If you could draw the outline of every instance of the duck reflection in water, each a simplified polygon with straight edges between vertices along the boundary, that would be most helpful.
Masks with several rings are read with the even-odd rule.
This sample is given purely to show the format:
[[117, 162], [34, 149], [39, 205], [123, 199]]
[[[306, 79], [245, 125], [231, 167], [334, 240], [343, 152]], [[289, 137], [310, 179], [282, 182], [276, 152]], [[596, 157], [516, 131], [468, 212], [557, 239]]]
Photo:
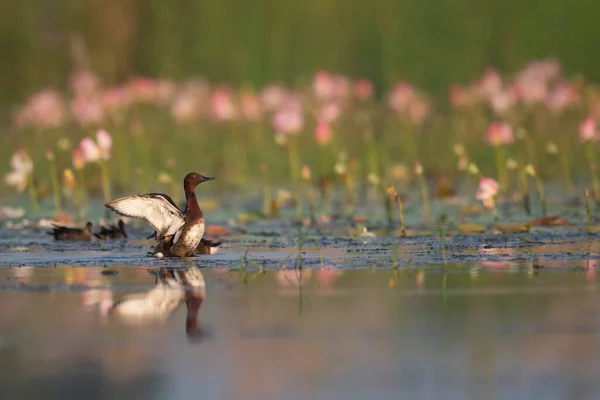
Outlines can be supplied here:
[[197, 320], [199, 309], [206, 295], [204, 276], [198, 267], [194, 266], [184, 269], [172, 268], [160, 268], [157, 275], [156, 285], [148, 291], [125, 296], [105, 309], [106, 315], [111, 318], [115, 318], [127, 324], [136, 325], [143, 325], [164, 322], [184, 301], [187, 309], [186, 322], [186, 333], [191, 340], [200, 340], [205, 336]]

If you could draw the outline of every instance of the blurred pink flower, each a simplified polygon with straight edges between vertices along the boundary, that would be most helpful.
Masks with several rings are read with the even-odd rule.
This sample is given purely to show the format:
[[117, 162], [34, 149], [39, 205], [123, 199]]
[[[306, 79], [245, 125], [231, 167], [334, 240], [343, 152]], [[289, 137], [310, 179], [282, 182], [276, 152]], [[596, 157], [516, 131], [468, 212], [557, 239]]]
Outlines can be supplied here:
[[494, 199], [497, 194], [499, 190], [499, 186], [497, 181], [491, 178], [484, 177], [480, 179], [478, 189], [477, 189], [475, 198], [482, 201], [485, 207], [490, 208], [490, 209], [494, 207]]
[[174, 98], [171, 104], [171, 109], [170, 107], [171, 114], [176, 121], [181, 122], [188, 122], [197, 119], [200, 115], [201, 109], [198, 96], [191, 90], [181, 90]]
[[333, 131], [330, 126], [330, 125], [324, 122], [318, 122], [315, 128], [315, 140], [319, 146], [325, 146], [332, 142], [333, 136]]
[[133, 79], [126, 83], [125, 87], [128, 93], [130, 98], [134, 101], [139, 102], [151, 102], [155, 100], [157, 96], [157, 85], [155, 80], [148, 78], [143, 78], [139, 77]]
[[489, 99], [490, 108], [491, 107], [495, 114], [501, 116], [505, 114], [514, 106], [515, 100], [512, 91], [508, 90], [500, 90], [491, 95]]
[[559, 77], [561, 70], [560, 64], [555, 60], [549, 59], [532, 62], [525, 66], [516, 76], [514, 82], [514, 89], [518, 99], [526, 104], [533, 104], [542, 102], [547, 97], [551, 81]]
[[24, 147], [13, 154], [10, 160], [11, 171], [5, 175], [5, 183], [11, 186], [14, 186], [19, 193], [23, 192], [27, 186], [28, 177], [32, 173], [34, 166], [33, 162], [29, 156], [28, 152]]
[[486, 139], [489, 144], [494, 147], [502, 145], [506, 145], [514, 142], [514, 138], [513, 131], [512, 127], [507, 123], [499, 122], [492, 122], [489, 126], [487, 132]]
[[485, 99], [489, 99], [498, 92], [502, 90], [503, 85], [501, 76], [496, 70], [492, 68], [487, 68], [484, 72], [481, 78], [476, 84], [476, 90], [479, 95], [480, 96]]
[[596, 119], [592, 116], [590, 116], [580, 124], [579, 129], [579, 136], [580, 140], [585, 142], [588, 141], [593, 141], [598, 140], [598, 135]]
[[104, 160], [110, 160], [110, 152], [112, 145], [112, 139], [110, 134], [104, 129], [99, 129], [96, 135], [96, 139], [101, 155]]
[[104, 118], [103, 102], [101, 98], [96, 96], [92, 97], [83, 95], [79, 95], [72, 99], [70, 105], [71, 111], [77, 122], [84, 126], [91, 125], [96, 125], [102, 123]]
[[170, 103], [173, 99], [176, 93], [177, 86], [173, 81], [166, 79], [160, 79], [155, 82], [154, 95], [154, 100], [160, 104], [166, 105]]
[[329, 72], [321, 70], [315, 73], [313, 80], [312, 86], [315, 97], [319, 100], [324, 101], [332, 99], [336, 93], [334, 75]]
[[267, 86], [262, 90], [260, 95], [263, 105], [265, 109], [271, 111], [279, 109], [283, 104], [286, 100], [289, 94], [288, 91], [279, 85], [272, 84]]
[[333, 101], [328, 101], [322, 105], [317, 113], [317, 121], [330, 124], [336, 121], [340, 117], [341, 113], [341, 107], [337, 102]]
[[102, 94], [102, 102], [103, 108], [109, 111], [115, 111], [127, 108], [131, 103], [131, 97], [129, 92], [125, 88], [119, 87], [115, 87], [105, 90]]
[[262, 115], [262, 109], [261, 105], [260, 100], [255, 93], [251, 92], [243, 92], [240, 96], [240, 105], [244, 118], [249, 121], [255, 121], [260, 119]]
[[370, 99], [373, 95], [374, 91], [374, 87], [372, 82], [365, 78], [360, 78], [355, 82], [354, 87], [354, 92], [357, 99], [361, 101], [365, 101]]
[[287, 135], [288, 134], [299, 134], [304, 126], [304, 117], [301, 100], [297, 98], [289, 98], [286, 104], [273, 115], [271, 123], [277, 134]]
[[222, 87], [218, 87], [212, 93], [210, 99], [210, 111], [213, 118], [218, 121], [231, 121], [237, 118], [238, 114], [237, 108], [234, 102], [234, 93], [230, 88]]
[[100, 90], [101, 84], [100, 80], [98, 76], [92, 72], [86, 69], [82, 69], [73, 73], [70, 77], [70, 85], [74, 93], [75, 97], [80, 96], [93, 96]]
[[401, 112], [402, 113], [406, 112], [410, 103], [413, 102], [417, 95], [415, 90], [408, 82], [402, 81], [395, 84], [388, 98], [388, 104], [391, 109], [397, 112]]
[[336, 74], [333, 78], [334, 86], [334, 98], [338, 100], [343, 100], [348, 98], [351, 94], [352, 87], [351, 82], [348, 78], [340, 74]]
[[79, 146], [82, 152], [83, 158], [86, 163], [95, 162], [99, 161], [101, 157], [100, 149], [96, 143], [91, 138], [87, 137], [82, 139]]
[[66, 116], [64, 100], [62, 96], [58, 91], [52, 90], [45, 90], [35, 94], [29, 98], [25, 104], [18, 110], [15, 121], [18, 127], [32, 125], [41, 128], [53, 128], [61, 126], [65, 121]]
[[420, 98], [417, 98], [411, 102], [408, 107], [408, 112], [411, 119], [414, 124], [419, 125], [423, 123], [425, 119], [429, 116], [430, 112], [430, 105], [424, 100]]
[[568, 81], [561, 81], [556, 84], [553, 89], [549, 92], [544, 100], [544, 102], [550, 111], [560, 112], [577, 104], [580, 99], [578, 88], [572, 83]]
[[81, 170], [84, 166], [86, 161], [85, 158], [84, 154], [81, 148], [77, 147], [73, 149], [72, 156], [72, 163], [75, 170]]
[[456, 108], [462, 108], [467, 107], [471, 105], [471, 96], [468, 89], [461, 85], [456, 83], [452, 83], [449, 88], [449, 100], [451, 105]]

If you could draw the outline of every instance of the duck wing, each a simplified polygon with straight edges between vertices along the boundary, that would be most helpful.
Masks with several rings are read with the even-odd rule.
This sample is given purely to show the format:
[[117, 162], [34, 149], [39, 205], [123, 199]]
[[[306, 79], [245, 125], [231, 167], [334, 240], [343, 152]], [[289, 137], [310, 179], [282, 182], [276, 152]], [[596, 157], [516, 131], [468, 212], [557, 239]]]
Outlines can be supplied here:
[[127, 217], [143, 219], [151, 225], [156, 232], [157, 240], [165, 236], [173, 235], [185, 224], [185, 213], [177, 207], [173, 201], [168, 195], [156, 193], [149, 193], [149, 194], [125, 197], [114, 200], [104, 206], [119, 214]]

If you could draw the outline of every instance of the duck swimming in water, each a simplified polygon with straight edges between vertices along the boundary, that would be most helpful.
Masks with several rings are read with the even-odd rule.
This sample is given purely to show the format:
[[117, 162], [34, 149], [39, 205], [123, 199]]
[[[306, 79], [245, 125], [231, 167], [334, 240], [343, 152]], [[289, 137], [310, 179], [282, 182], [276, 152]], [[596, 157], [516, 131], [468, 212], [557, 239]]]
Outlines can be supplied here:
[[186, 175], [184, 179], [184, 188], [186, 200], [186, 208], [182, 212], [168, 195], [156, 193], [125, 197], [114, 200], [104, 206], [123, 216], [142, 219], [148, 222], [155, 229], [155, 238], [159, 242], [154, 252], [156, 257], [185, 257], [193, 255], [201, 241], [205, 228], [205, 222], [204, 215], [199, 206], [195, 192], [195, 188], [198, 184], [215, 179], [194, 172]]
[[53, 224], [54, 227], [52, 231], [46, 233], [53, 236], [55, 240], [74, 241], [91, 241], [93, 237], [92, 232], [92, 223], [88, 221], [84, 228], [70, 227]]
[[125, 230], [125, 225], [123, 220], [119, 219], [117, 226], [113, 225], [107, 226], [109, 227], [101, 226], [100, 231], [94, 234], [95, 237], [99, 239], [115, 239], [128, 238], [127, 234]]

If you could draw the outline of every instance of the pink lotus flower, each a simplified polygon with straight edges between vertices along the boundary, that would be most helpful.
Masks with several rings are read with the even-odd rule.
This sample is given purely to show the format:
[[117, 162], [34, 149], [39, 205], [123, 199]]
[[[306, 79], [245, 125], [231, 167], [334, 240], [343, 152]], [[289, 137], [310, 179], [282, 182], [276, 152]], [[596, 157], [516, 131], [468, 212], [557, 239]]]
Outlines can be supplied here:
[[546, 97], [544, 100], [545, 105], [552, 111], [556, 112], [560, 112], [577, 104], [580, 98], [578, 88], [573, 84], [567, 81], [561, 81], [555, 85], [551, 92]]
[[416, 125], [421, 125], [424, 121], [430, 114], [430, 106], [424, 99], [417, 98], [409, 104], [408, 109], [408, 113], [412, 121]]
[[373, 84], [369, 79], [361, 78], [356, 81], [354, 85], [354, 91], [356, 98], [360, 101], [364, 101], [368, 100], [372, 97], [374, 92], [374, 88]]
[[333, 101], [329, 101], [322, 105], [320, 109], [317, 114], [317, 121], [330, 124], [336, 121], [340, 117], [341, 113], [341, 107], [337, 102]]
[[397, 112], [406, 112], [410, 103], [413, 102], [417, 95], [415, 89], [408, 83], [403, 81], [396, 84], [393, 88], [388, 98], [388, 104], [391, 109]]
[[5, 175], [5, 183], [11, 186], [14, 186], [19, 193], [23, 192], [27, 186], [28, 178], [31, 173], [32, 173], [34, 166], [33, 162], [29, 156], [27, 150], [23, 148], [13, 154], [10, 160], [11, 171]]
[[190, 90], [183, 90], [175, 96], [171, 105], [171, 114], [176, 121], [181, 122], [188, 122], [198, 118], [201, 110], [198, 97]]
[[580, 124], [579, 129], [579, 136], [580, 140], [585, 142], [588, 141], [593, 141], [598, 140], [598, 134], [596, 121], [594, 117], [590, 116], [584, 121]]
[[343, 100], [347, 98], [351, 95], [351, 91], [352, 87], [349, 79], [342, 75], [338, 74], [334, 76], [334, 98], [338, 100]]
[[467, 107], [471, 105], [471, 96], [469, 92], [466, 88], [459, 84], [455, 83], [450, 85], [449, 92], [449, 100], [451, 105], [456, 108], [462, 108]]
[[104, 109], [111, 111], [116, 111], [122, 109], [126, 109], [131, 103], [132, 99], [129, 92], [125, 88], [117, 87], [106, 89], [102, 94], [102, 104]]
[[476, 90], [479, 95], [480, 96], [485, 99], [489, 99], [498, 92], [502, 90], [503, 83], [500, 75], [495, 69], [489, 68], [484, 71], [483, 75], [480, 80], [476, 84]]
[[260, 119], [262, 115], [262, 109], [260, 101], [258, 97], [252, 92], [245, 92], [240, 95], [240, 104], [243, 116], [246, 120], [251, 121], [256, 121]]
[[66, 114], [63, 97], [58, 91], [52, 90], [44, 90], [30, 97], [17, 113], [15, 121], [17, 126], [21, 127], [31, 125], [41, 128], [53, 128], [61, 126], [64, 122], [66, 118]]
[[495, 202], [495, 198], [499, 190], [499, 186], [497, 181], [491, 178], [484, 177], [480, 179], [479, 186], [477, 190], [475, 198], [482, 201], [485, 207], [490, 209], [494, 207]]
[[92, 125], [97, 125], [103, 122], [104, 116], [103, 103], [101, 97], [90, 97], [82, 95], [78, 95], [72, 100], [70, 105], [71, 111], [77, 121], [83, 126]]
[[513, 131], [512, 127], [506, 123], [497, 122], [493, 122], [489, 125], [486, 137], [487, 142], [492, 146], [495, 147], [502, 145], [506, 145], [514, 142], [514, 138]]
[[333, 131], [330, 126], [330, 125], [324, 122], [318, 122], [315, 129], [315, 140], [319, 146], [325, 146], [331, 143], [333, 136]]
[[99, 90], [101, 85], [100, 80], [97, 75], [90, 71], [86, 69], [82, 69], [73, 73], [70, 78], [70, 85], [76, 97], [79, 96], [90, 97], [95, 95]]
[[155, 82], [154, 95], [154, 100], [159, 104], [166, 105], [170, 103], [173, 99], [176, 93], [177, 86], [173, 81], [166, 79], [160, 79]]
[[262, 91], [260, 95], [263, 105], [265, 109], [271, 111], [276, 110], [282, 107], [287, 98], [289, 94], [287, 90], [282, 87], [278, 85], [267, 85]]
[[501, 116], [505, 114], [514, 106], [515, 100], [512, 91], [508, 90], [500, 90], [491, 95], [489, 102], [492, 109], [497, 115]]
[[221, 87], [214, 90], [211, 95], [210, 102], [210, 111], [213, 118], [218, 121], [231, 121], [237, 118], [238, 114], [237, 108], [234, 102], [233, 91], [229, 88]]
[[91, 138], [87, 137], [82, 139], [79, 146], [82, 152], [83, 158], [86, 163], [95, 162], [99, 161], [101, 157], [100, 149], [96, 143]]
[[315, 73], [312, 86], [315, 97], [320, 100], [323, 101], [332, 99], [335, 95], [336, 90], [335, 85], [334, 75], [326, 71], [319, 71]]
[[100, 129], [96, 135], [96, 139], [101, 155], [104, 160], [110, 160], [110, 152], [112, 145], [112, 139], [110, 134], [104, 129]]
[[133, 101], [140, 102], [151, 102], [156, 99], [157, 89], [156, 81], [152, 79], [148, 78], [134, 78], [127, 83], [125, 87], [128, 92], [130, 97]]
[[277, 134], [281, 135], [294, 134], [299, 134], [304, 126], [304, 118], [301, 101], [297, 98], [289, 98], [286, 104], [274, 114], [271, 122]]

